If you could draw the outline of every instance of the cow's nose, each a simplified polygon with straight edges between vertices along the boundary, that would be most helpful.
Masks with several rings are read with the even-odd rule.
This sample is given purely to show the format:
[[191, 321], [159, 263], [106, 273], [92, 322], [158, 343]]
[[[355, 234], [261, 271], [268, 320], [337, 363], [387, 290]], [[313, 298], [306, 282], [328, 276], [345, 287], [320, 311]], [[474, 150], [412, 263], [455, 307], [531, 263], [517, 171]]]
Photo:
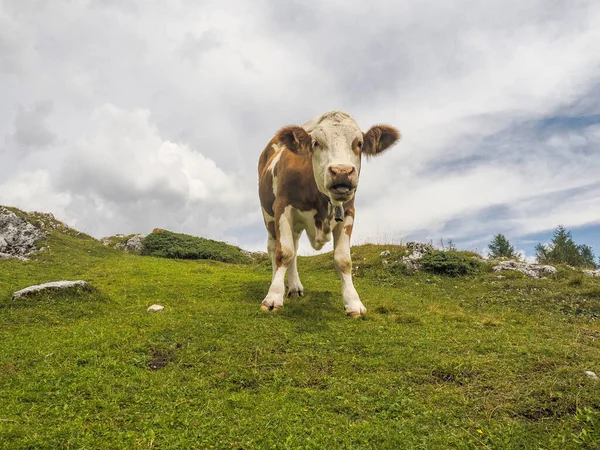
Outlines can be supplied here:
[[351, 165], [331, 165], [328, 169], [330, 174], [333, 178], [337, 178], [342, 176], [351, 179], [353, 178], [356, 171], [355, 167]]

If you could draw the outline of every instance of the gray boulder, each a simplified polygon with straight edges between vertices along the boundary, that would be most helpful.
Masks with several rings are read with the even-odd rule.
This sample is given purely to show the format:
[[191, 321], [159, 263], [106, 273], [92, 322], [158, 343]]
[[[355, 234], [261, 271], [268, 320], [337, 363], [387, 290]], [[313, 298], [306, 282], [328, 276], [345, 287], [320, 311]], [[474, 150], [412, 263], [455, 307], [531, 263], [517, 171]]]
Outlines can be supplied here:
[[421, 265], [419, 261], [423, 258], [423, 256], [433, 251], [432, 245], [425, 243], [413, 242], [409, 242], [405, 245], [409, 253], [407, 256], [402, 257], [402, 261], [409, 270], [421, 270]]
[[0, 258], [15, 258], [25, 260], [27, 255], [29, 255], [37, 250], [36, 242], [46, 236], [45, 232], [27, 221], [20, 218], [14, 213], [4, 207], [0, 207]]
[[587, 269], [583, 271], [585, 272], [584, 273], [591, 276], [595, 276], [600, 277], [600, 269], [592, 270]]
[[80, 280], [73, 281], [69, 281], [61, 280], [63, 281], [50, 282], [42, 284], [30, 286], [26, 288], [20, 290], [13, 293], [12, 298], [14, 299], [29, 295], [43, 291], [48, 290], [62, 290], [71, 288], [76, 287], [88, 287], [89, 285], [86, 281]]
[[502, 271], [509, 270], [518, 271], [530, 277], [535, 278], [540, 278], [547, 275], [551, 275], [557, 273], [557, 269], [555, 267], [548, 265], [544, 265], [532, 264], [520, 262], [510, 260], [508, 261], [502, 261], [492, 269], [496, 272], [500, 272]]

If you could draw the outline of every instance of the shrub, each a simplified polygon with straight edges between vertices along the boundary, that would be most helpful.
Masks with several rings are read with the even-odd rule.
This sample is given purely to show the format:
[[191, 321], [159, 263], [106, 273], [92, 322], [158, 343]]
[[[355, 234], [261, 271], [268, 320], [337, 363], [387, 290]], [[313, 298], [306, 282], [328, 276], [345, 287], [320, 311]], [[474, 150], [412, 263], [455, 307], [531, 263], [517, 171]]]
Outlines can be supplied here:
[[222, 242], [194, 236], [162, 230], [157, 230], [146, 236], [143, 240], [143, 250], [141, 254], [146, 255], [166, 258], [185, 259], [206, 259], [232, 263], [246, 263], [251, 262], [251, 258], [243, 253], [239, 248]]
[[436, 274], [452, 276], [461, 276], [473, 274], [480, 270], [482, 263], [459, 252], [451, 251], [446, 252], [442, 251], [434, 251], [426, 255], [419, 261], [423, 269]]

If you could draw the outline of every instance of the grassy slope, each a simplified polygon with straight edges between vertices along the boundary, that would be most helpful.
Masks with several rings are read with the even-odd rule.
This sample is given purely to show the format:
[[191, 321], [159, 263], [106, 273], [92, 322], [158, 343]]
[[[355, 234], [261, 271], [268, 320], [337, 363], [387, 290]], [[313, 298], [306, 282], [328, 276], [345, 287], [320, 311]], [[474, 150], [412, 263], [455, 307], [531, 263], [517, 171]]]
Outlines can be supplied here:
[[[600, 280], [564, 273], [556, 280], [532, 280], [516, 275], [501, 279], [488, 272], [474, 278], [448, 278], [420, 273], [410, 277], [381, 266], [378, 254], [385, 247], [365, 246], [353, 249], [357, 269], [356, 286], [370, 312], [365, 320], [348, 320], [343, 313], [339, 285], [329, 255], [301, 259], [299, 266], [307, 296], [287, 302], [285, 309], [277, 314], [260, 313], [259, 306], [270, 282], [269, 264], [233, 265], [210, 261], [179, 261], [137, 256], [111, 250], [83, 236], [53, 233], [48, 242], [51, 248], [30, 262], [0, 260], [0, 448], [428, 448], [599, 448], [600, 381], [587, 378], [583, 370], [600, 371], [600, 327], [594, 318], [600, 311]], [[9, 294], [27, 285], [60, 279], [86, 279], [94, 285], [95, 291], [12, 301]], [[155, 302], [166, 306], [162, 313], [148, 314], [146, 308]]]

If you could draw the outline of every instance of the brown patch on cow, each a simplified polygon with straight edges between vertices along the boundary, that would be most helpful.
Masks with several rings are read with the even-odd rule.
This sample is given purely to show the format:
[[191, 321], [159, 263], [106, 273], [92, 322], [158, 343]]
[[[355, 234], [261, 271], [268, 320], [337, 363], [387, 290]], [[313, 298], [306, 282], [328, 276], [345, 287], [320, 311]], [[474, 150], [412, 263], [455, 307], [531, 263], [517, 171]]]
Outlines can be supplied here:
[[364, 142], [362, 152], [364, 154], [368, 157], [373, 156], [377, 156], [395, 144], [400, 138], [400, 133], [396, 128], [386, 125], [376, 125], [371, 127], [367, 133], [364, 133]]

